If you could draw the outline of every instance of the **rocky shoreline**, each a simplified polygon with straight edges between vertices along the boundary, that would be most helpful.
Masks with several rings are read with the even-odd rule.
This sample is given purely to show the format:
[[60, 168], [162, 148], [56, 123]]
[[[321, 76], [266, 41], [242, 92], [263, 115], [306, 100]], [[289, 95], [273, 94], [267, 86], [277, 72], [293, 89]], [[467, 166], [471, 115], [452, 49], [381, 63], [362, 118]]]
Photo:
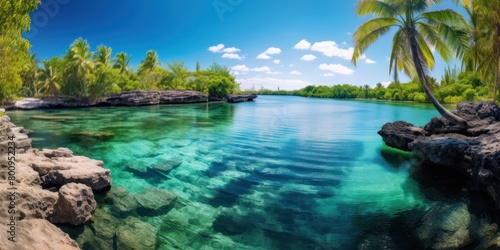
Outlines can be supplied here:
[[476, 202], [464, 200], [454, 204], [444, 205], [437, 205], [425, 213], [421, 224], [414, 233], [417, 244], [425, 248], [442, 249], [454, 249], [476, 245], [481, 249], [497, 249], [500, 245], [500, 233], [497, 225], [500, 221], [496, 215], [500, 209], [500, 108], [494, 103], [472, 103], [468, 102], [458, 104], [455, 113], [466, 120], [469, 126], [466, 130], [450, 123], [442, 117], [436, 117], [423, 127], [418, 127], [403, 121], [399, 121], [385, 124], [379, 132], [387, 146], [402, 150], [412, 152], [428, 172], [438, 170], [449, 174], [441, 178], [454, 178], [448, 176], [457, 176], [461, 178], [462, 191], [473, 197], [485, 195], [484, 207], [489, 213], [482, 213], [473, 212], [480, 205]]
[[66, 97], [62, 96], [55, 98], [45, 100], [33, 98], [26, 98], [6, 105], [4, 109], [11, 110], [26, 110], [39, 109], [62, 108], [76, 108], [98, 106], [140, 106], [166, 104], [181, 104], [200, 103], [212, 101], [226, 101], [232, 103], [253, 101], [258, 95], [228, 95], [224, 98], [218, 98], [210, 97], [201, 92], [195, 91], [171, 90], [135, 90], [133, 91], [125, 91], [119, 94], [115, 94], [109, 95], [104, 98], [92, 102], [81, 100], [71, 97]]
[[2, 220], [0, 224], [0, 230], [5, 238], [0, 241], [0, 249], [79, 249], [78, 244], [54, 224], [65, 224], [79, 227], [90, 220], [96, 208], [96, 202], [94, 198], [94, 192], [100, 192], [110, 189], [111, 185], [110, 170], [103, 168], [103, 162], [80, 156], [74, 156], [70, 149], [62, 148], [54, 150], [44, 149], [40, 150], [31, 148], [31, 140], [28, 136], [29, 131], [12, 123], [7, 115], [3, 115], [4, 110], [0, 110], [0, 167], [0, 177], [2, 181], [0, 185], [0, 213]]

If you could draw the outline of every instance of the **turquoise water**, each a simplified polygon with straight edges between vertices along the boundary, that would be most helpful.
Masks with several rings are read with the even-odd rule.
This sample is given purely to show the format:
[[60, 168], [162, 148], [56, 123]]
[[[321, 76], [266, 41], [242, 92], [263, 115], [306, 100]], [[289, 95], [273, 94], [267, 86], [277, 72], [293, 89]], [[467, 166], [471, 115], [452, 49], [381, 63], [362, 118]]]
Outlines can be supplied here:
[[[393, 225], [398, 221], [425, 210], [440, 199], [443, 195], [426, 192], [437, 188], [424, 186], [413, 174], [417, 167], [411, 155], [386, 148], [377, 132], [384, 123], [401, 119], [422, 126], [438, 113], [431, 106], [422, 104], [398, 104], [317, 99], [298, 97], [261, 96], [254, 102], [236, 104], [218, 103], [170, 106], [123, 107], [107, 107], [65, 110], [13, 111], [8, 113], [14, 123], [34, 131], [31, 135], [34, 147], [41, 148], [69, 147], [74, 153], [105, 161], [105, 167], [111, 169], [113, 188], [123, 187], [133, 195], [147, 188], [154, 187], [174, 192], [179, 198], [174, 208], [163, 214], [132, 214], [142, 221], [151, 224], [157, 231], [157, 249], [352, 249], [369, 242], [372, 237], [387, 235], [404, 244], [408, 237], [406, 228]], [[90, 225], [85, 230], [64, 228], [86, 249], [96, 248], [85, 241], [96, 240], [88, 232]], [[173, 160], [182, 164], [168, 173], [147, 168]], [[102, 201], [98, 210], [123, 220], [124, 215], [118, 214]], [[66, 118], [53, 121], [29, 119], [35, 115], [54, 116]], [[105, 200], [105, 195], [98, 195], [100, 200]], [[89, 136], [96, 132], [107, 132]]]

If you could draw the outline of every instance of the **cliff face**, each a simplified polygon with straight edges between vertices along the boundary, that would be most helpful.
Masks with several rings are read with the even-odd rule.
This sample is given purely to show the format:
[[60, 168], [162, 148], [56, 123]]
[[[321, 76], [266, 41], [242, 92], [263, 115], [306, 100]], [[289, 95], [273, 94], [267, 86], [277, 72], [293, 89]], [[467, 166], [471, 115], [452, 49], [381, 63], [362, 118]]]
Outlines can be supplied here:
[[[64, 223], [76, 226], [84, 224], [90, 220], [96, 208], [93, 192], [106, 190], [111, 187], [110, 171], [103, 168], [103, 163], [86, 157], [76, 156], [68, 149], [62, 148], [55, 150], [44, 149], [40, 150], [31, 148], [31, 140], [28, 136], [28, 131], [11, 123], [8, 116], [4, 115], [0, 117], [0, 204], [5, 204], [0, 207], [0, 217], [2, 221], [0, 225], [0, 231], [5, 232], [6, 239], [0, 240], [0, 249], [79, 249], [78, 244], [65, 233], [51, 223]], [[4, 110], [0, 110], [0, 114], [4, 114]]]
[[397, 122], [385, 124], [379, 133], [387, 145], [403, 150], [412, 152], [423, 162], [438, 167], [442, 167], [462, 174], [467, 177], [471, 188], [487, 192], [495, 202], [496, 208], [500, 210], [500, 108], [494, 103], [458, 103], [456, 113], [468, 121], [469, 129], [462, 129], [450, 123], [442, 117], [435, 117], [428, 124], [421, 128], [405, 122]]

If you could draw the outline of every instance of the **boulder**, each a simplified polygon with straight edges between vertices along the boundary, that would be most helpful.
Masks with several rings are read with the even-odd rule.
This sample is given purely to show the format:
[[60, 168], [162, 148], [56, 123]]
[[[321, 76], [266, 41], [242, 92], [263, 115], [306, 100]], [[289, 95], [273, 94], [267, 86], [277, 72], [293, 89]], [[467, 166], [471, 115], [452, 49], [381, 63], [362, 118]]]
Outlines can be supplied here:
[[126, 250], [152, 250], [156, 249], [157, 242], [156, 235], [158, 230], [149, 224], [141, 221], [134, 217], [128, 217], [124, 222], [124, 223], [117, 228], [116, 235], [117, 249]]
[[[25, 250], [41, 249], [46, 250], [76, 250], [80, 249], [77, 243], [61, 230], [46, 220], [42, 219], [26, 219], [18, 222], [16, 229], [16, 242], [11, 242], [4, 238], [0, 242], [0, 249]], [[0, 226], [0, 231], [4, 232], [8, 231], [6, 226], [3, 222]]]
[[112, 188], [106, 195], [105, 202], [111, 205], [111, 211], [112, 211], [118, 214], [126, 214], [135, 211], [138, 205], [134, 198], [130, 193], [129, 191], [122, 187], [118, 187], [116, 188]]
[[377, 134], [381, 135], [385, 143], [389, 146], [403, 150], [408, 151], [409, 149], [408, 145], [412, 142], [419, 137], [424, 136], [428, 133], [424, 130], [413, 125], [413, 124], [402, 121], [397, 121], [397, 122], [385, 124], [382, 128]]
[[465, 203], [455, 203], [457, 204], [445, 205], [437, 205], [429, 210], [424, 216], [421, 224], [417, 229], [418, 237], [424, 247], [434, 249], [456, 249], [467, 246], [473, 239], [469, 230], [472, 219], [467, 206]]
[[159, 163], [152, 166], [152, 169], [156, 170], [161, 172], [168, 173], [172, 170], [182, 165], [183, 161], [181, 160], [166, 160], [168, 161], [163, 161]]
[[73, 153], [68, 149], [61, 148], [56, 150], [49, 150], [45, 149], [41, 151], [34, 150], [27, 152], [25, 156], [19, 158], [19, 161], [32, 167], [35, 171], [39, 173], [41, 180], [43, 186], [53, 186], [60, 187], [69, 183], [81, 183], [90, 187], [95, 191], [100, 191], [109, 189], [111, 186], [110, 170], [103, 168], [103, 162], [82, 156], [73, 156]]
[[156, 214], [166, 212], [173, 206], [177, 198], [177, 195], [169, 191], [161, 189], [155, 188], [147, 188], [136, 194], [135, 197], [137, 202], [140, 206], [144, 213], [149, 213]]
[[82, 225], [90, 220], [96, 208], [96, 203], [94, 199], [94, 195], [91, 188], [83, 184], [70, 183], [61, 187], [59, 191], [59, 197], [56, 204], [54, 206], [54, 210], [53, 215], [48, 218], [53, 223], [68, 223], [75, 226]]

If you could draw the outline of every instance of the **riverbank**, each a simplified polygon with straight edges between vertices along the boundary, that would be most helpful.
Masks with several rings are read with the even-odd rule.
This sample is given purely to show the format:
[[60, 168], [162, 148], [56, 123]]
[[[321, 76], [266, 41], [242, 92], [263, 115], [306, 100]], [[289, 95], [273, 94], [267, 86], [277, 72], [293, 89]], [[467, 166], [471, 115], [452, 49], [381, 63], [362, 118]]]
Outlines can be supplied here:
[[141, 106], [167, 104], [183, 104], [198, 103], [218, 101], [225, 101], [233, 103], [252, 101], [257, 98], [257, 95], [228, 95], [222, 98], [210, 97], [203, 93], [198, 91], [176, 90], [135, 90], [133, 91], [126, 91], [119, 94], [115, 94], [109, 95], [104, 98], [98, 100], [92, 101], [83, 100], [70, 97], [58, 97], [47, 99], [27, 98], [9, 103], [5, 107], [6, 110], [28, 110], [39, 109], [62, 108], [78, 108], [98, 106]]
[[60, 148], [55, 150], [45, 149], [33, 149], [28, 135], [30, 131], [11, 123], [4, 110], [0, 110], [0, 166], [0, 178], [5, 180], [0, 186], [0, 213], [2, 221], [0, 229], [3, 233], [0, 242], [0, 249], [79, 249], [78, 244], [54, 224], [64, 224], [74, 226], [80, 226], [90, 221], [97, 205], [94, 196], [94, 192], [102, 192], [111, 188], [110, 170], [103, 168], [103, 162], [80, 156], [74, 156], [70, 149]]

